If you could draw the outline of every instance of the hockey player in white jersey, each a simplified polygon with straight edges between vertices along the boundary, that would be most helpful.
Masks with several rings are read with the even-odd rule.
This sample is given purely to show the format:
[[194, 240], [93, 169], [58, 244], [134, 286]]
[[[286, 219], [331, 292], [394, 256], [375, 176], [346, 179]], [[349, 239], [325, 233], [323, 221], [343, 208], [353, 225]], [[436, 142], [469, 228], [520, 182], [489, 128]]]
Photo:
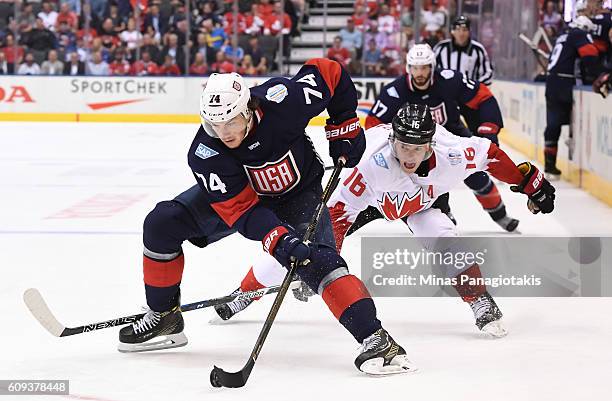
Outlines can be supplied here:
[[[486, 171], [498, 179], [512, 185], [510, 190], [528, 195], [528, 208], [534, 213], [550, 213], [554, 209], [555, 189], [535, 166], [526, 161], [516, 166], [506, 154], [488, 139], [476, 137], [458, 137], [433, 122], [428, 106], [409, 104], [401, 108], [391, 124], [382, 124], [369, 129], [367, 133], [369, 152], [353, 170], [345, 172], [341, 185], [330, 198], [328, 205], [332, 218], [337, 248], [341, 248], [345, 235], [354, 222], [358, 222], [360, 213], [368, 208], [374, 208], [388, 221], [403, 219], [415, 236], [420, 238], [423, 246], [428, 250], [441, 251], [462, 251], [452, 238], [458, 235], [456, 227], [449, 218], [436, 207], [436, 199], [460, 184], [468, 176], [477, 171]], [[464, 301], [468, 303], [474, 312], [477, 327], [482, 331], [495, 337], [505, 336], [507, 332], [501, 321], [502, 313], [484, 285], [469, 286], [462, 283], [461, 277], [481, 278], [480, 267], [476, 263], [460, 271], [452, 266], [446, 267], [448, 277], [457, 277], [455, 288]], [[437, 241], [442, 237], [450, 237], [443, 241]], [[445, 249], [438, 249], [441, 242]]]
[[[550, 213], [554, 209], [555, 189], [535, 166], [526, 161], [516, 166], [506, 154], [488, 139], [476, 137], [458, 137], [433, 122], [429, 107], [425, 105], [408, 104], [400, 109], [391, 124], [381, 124], [367, 130], [368, 150], [356, 168], [343, 173], [341, 184], [332, 195], [328, 204], [332, 218], [336, 245], [339, 251], [346, 235], [373, 219], [361, 217], [366, 213], [379, 213], [389, 221], [403, 219], [415, 236], [421, 238], [424, 247], [430, 250], [440, 250], [438, 238], [446, 237], [445, 250], [459, 251], [451, 238], [458, 235], [456, 227], [449, 218], [436, 207], [436, 199], [460, 184], [468, 176], [477, 171], [486, 171], [502, 181], [512, 184], [511, 190], [528, 195], [527, 207], [534, 213]], [[471, 286], [458, 284], [455, 288], [464, 301], [468, 303], [474, 313], [477, 327], [482, 331], [494, 337], [504, 337], [507, 332], [501, 321], [502, 313], [484, 285]], [[250, 270], [241, 285], [241, 291], [250, 291], [278, 283], [283, 278], [270, 262], [260, 261]], [[471, 278], [481, 278], [480, 267], [476, 264], [461, 271], [449, 271], [453, 277], [467, 276]], [[247, 306], [252, 300], [242, 304], [228, 305], [232, 312], [224, 316], [228, 319]]]

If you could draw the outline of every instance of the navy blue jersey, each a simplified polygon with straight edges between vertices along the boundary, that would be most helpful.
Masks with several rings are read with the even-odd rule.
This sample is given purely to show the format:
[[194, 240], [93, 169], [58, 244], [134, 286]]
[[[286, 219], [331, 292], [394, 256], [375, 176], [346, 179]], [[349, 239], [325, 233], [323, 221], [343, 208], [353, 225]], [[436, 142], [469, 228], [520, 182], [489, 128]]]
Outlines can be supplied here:
[[610, 43], [609, 32], [612, 27], [612, 13], [608, 12], [606, 13], [602, 13], [590, 18], [592, 22], [596, 25], [596, 30], [592, 33], [595, 46], [597, 47], [600, 53], [605, 54], [610, 47]]
[[357, 96], [355, 88], [348, 75], [337, 62], [325, 59], [314, 59], [307, 62], [291, 80], [280, 77], [270, 79], [263, 84], [250, 89], [251, 98], [260, 101], [254, 116], [254, 126], [238, 148], [230, 149], [218, 139], [210, 136], [200, 127], [188, 152], [188, 163], [211, 206], [230, 227], [237, 223], [241, 232], [244, 225], [250, 225], [251, 234], [255, 230], [258, 234], [246, 236], [253, 239], [262, 236], [281, 222], [267, 210], [262, 218], [261, 205], [282, 201], [299, 194], [302, 189], [319, 184], [324, 170], [323, 165], [305, 131], [310, 119], [326, 109], [332, 118], [348, 111], [355, 112], [357, 105]]
[[440, 70], [434, 72], [432, 85], [426, 90], [420, 90], [413, 86], [408, 74], [403, 74], [384, 87], [370, 111], [366, 121], [366, 129], [381, 123], [390, 123], [397, 112], [405, 103], [425, 104], [430, 107], [435, 122], [443, 126], [448, 130], [457, 135], [463, 136], [466, 129], [460, 118], [459, 106], [464, 105], [474, 110], [478, 110], [480, 123], [491, 123], [503, 128], [503, 122], [500, 109], [495, 99], [490, 91], [485, 85], [467, 78], [461, 72], [450, 70]]
[[598, 68], [597, 58], [599, 53], [593, 42], [591, 35], [585, 31], [577, 28], [571, 28], [558, 37], [549, 58], [546, 91], [546, 97], [567, 103], [572, 101], [572, 89], [575, 84], [575, 71], [576, 61], [580, 59], [585, 70], [585, 75], [590, 76], [597, 76], [599, 71]]

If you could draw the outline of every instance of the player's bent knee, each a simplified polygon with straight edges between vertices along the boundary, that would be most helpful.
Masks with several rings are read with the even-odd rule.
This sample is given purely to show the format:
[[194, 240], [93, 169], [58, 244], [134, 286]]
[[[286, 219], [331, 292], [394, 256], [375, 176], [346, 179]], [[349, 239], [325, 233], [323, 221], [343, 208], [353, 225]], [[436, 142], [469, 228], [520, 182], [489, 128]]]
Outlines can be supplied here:
[[298, 268], [297, 273], [301, 280], [307, 284], [313, 291], [317, 291], [317, 293], [322, 294], [319, 290], [321, 284], [325, 282], [330, 282], [337, 278], [348, 274], [347, 262], [339, 255], [335, 249], [325, 245], [317, 245], [312, 248], [310, 259], [310, 263]]
[[143, 240], [146, 248], [152, 251], [159, 252], [166, 252], [177, 251], [180, 247], [183, 241], [189, 237], [189, 231], [184, 222], [185, 216], [189, 214], [184, 207], [175, 201], [163, 201], [158, 203], [152, 211], [146, 216], [143, 226]]

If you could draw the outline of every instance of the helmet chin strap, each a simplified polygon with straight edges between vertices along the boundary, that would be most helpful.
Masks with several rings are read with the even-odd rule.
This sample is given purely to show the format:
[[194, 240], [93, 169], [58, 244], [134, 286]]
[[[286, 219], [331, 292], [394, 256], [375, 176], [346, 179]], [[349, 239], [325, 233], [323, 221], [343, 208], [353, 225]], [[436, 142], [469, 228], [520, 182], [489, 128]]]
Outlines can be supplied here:
[[242, 139], [244, 140], [248, 134], [252, 126], [251, 125], [251, 124], [253, 120], [253, 111], [247, 108], [246, 113], [247, 115], [245, 116], [247, 120], [246, 122], [246, 126], [243, 138]]

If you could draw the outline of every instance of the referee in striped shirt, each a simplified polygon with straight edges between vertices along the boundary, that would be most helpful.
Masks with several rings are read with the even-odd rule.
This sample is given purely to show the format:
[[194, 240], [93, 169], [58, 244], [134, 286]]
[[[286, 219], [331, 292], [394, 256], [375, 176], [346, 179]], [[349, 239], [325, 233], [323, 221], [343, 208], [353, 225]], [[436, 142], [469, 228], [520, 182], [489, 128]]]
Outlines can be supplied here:
[[[451, 30], [451, 39], [444, 40], [438, 43], [433, 49], [436, 55], [436, 67], [443, 69], [449, 69], [461, 72], [464, 76], [477, 82], [480, 82], [487, 86], [491, 84], [493, 73], [493, 68], [491, 64], [486, 50], [482, 44], [470, 38], [470, 20], [464, 16], [460, 16], [452, 23]], [[471, 132], [475, 134], [478, 127], [478, 116], [474, 111], [462, 106], [461, 113], [465, 119]]]

